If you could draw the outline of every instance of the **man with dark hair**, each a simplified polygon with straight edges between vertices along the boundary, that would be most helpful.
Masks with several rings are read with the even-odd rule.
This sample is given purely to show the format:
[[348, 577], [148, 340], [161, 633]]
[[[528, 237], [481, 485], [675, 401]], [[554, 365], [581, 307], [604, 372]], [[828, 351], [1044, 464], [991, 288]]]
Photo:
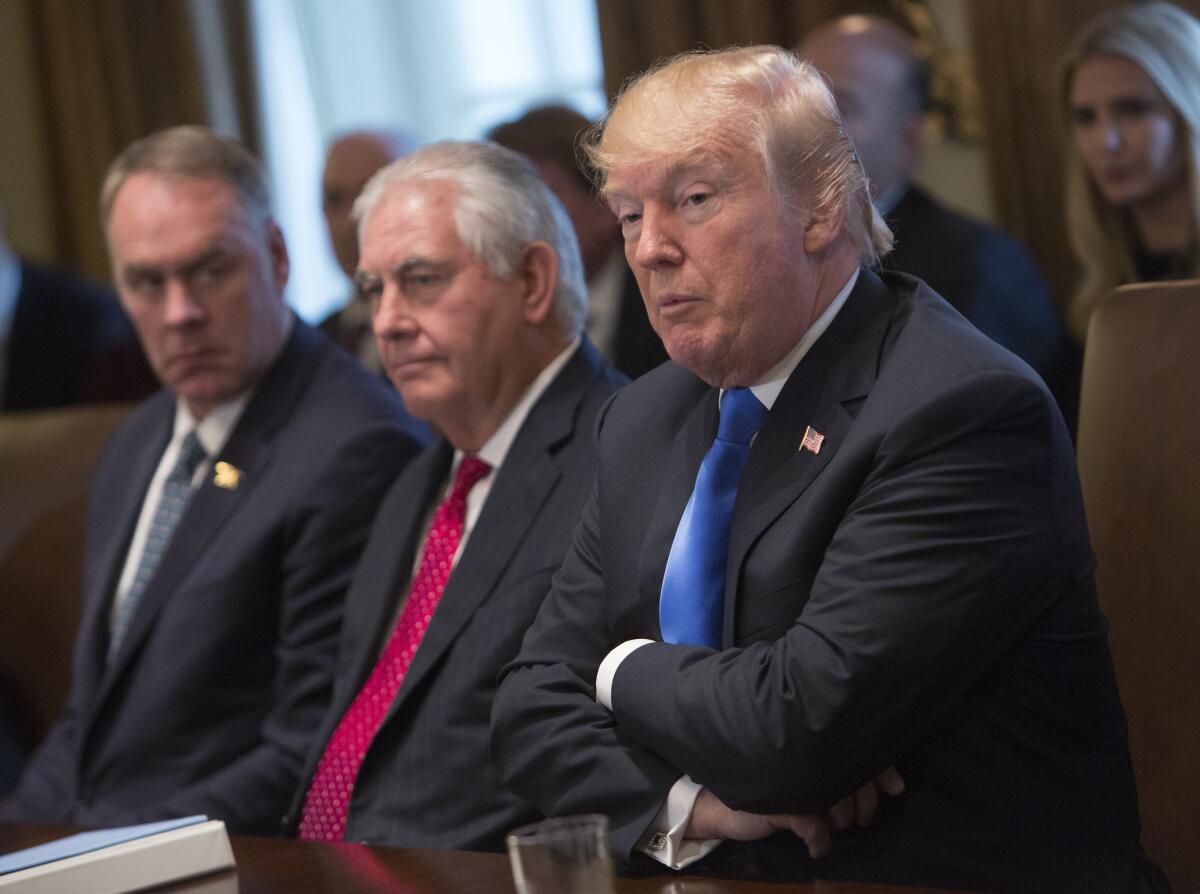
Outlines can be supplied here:
[[568, 106], [552, 105], [533, 108], [516, 120], [494, 127], [488, 138], [529, 158], [568, 212], [578, 238], [588, 287], [588, 337], [615, 366], [633, 379], [668, 359], [660, 339], [649, 324], [636, 281], [623, 256], [618, 228], [610, 209], [595, 196], [593, 173], [584, 156], [577, 150], [579, 141], [592, 122]]
[[106, 446], [95, 472], [87, 529], [83, 610], [66, 710], [32, 760], [3, 815], [6, 819], [105, 826], [202, 813], [225, 821], [234, 833], [273, 833], [293, 791], [303, 756], [328, 701], [343, 596], [381, 492], [419, 448], [419, 426], [405, 415], [394, 392], [290, 313], [283, 299], [289, 260], [282, 233], [273, 220], [261, 168], [243, 146], [203, 128], [181, 126], [131, 144], [110, 166], [100, 203], [118, 291], [164, 388], [132, 412]]

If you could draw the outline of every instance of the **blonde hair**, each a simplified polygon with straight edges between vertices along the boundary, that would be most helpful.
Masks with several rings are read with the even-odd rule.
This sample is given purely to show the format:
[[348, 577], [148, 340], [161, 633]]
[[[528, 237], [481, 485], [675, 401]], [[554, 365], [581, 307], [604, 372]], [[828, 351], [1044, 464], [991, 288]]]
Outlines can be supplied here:
[[[1153, 0], [1110, 11], [1090, 20], [1073, 40], [1060, 64], [1059, 79], [1060, 99], [1066, 122], [1074, 74], [1084, 59], [1099, 55], [1122, 57], [1139, 66], [1167, 99], [1186, 127], [1186, 180], [1193, 210], [1191, 225], [1193, 242], [1200, 230], [1200, 22], [1170, 3]], [[1068, 123], [1065, 203], [1069, 242], [1084, 271], [1067, 312], [1068, 327], [1079, 342], [1085, 340], [1089, 318], [1099, 302], [1117, 286], [1137, 280], [1134, 266], [1135, 240], [1131, 222], [1121, 208], [1107, 201], [1098, 191], [1070, 137]], [[1194, 272], [1200, 277], [1200, 256]]]
[[772, 45], [688, 52], [661, 62], [624, 87], [608, 115], [585, 136], [583, 148], [599, 175], [601, 191], [608, 173], [616, 167], [692, 156], [723, 155], [747, 147], [758, 155], [772, 190], [785, 206], [821, 213], [845, 207], [844, 226], [864, 263], [871, 264], [892, 247], [892, 234], [871, 203], [867, 179], [831, 93], [815, 69], [792, 53]]

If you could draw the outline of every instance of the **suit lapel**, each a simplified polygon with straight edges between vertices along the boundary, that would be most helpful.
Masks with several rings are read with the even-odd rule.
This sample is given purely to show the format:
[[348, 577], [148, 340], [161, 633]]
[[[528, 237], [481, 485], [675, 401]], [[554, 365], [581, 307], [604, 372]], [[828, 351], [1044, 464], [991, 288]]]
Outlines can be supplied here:
[[225, 462], [242, 471], [239, 485], [233, 489], [219, 488], [210, 474], [196, 491], [176, 529], [156, 572], [143, 593], [106, 680], [103, 695], [108, 692], [150, 631], [164, 604], [238, 507], [249, 504], [274, 452], [273, 435], [288, 418], [292, 408], [307, 387], [317, 363], [318, 335], [296, 320], [293, 331], [285, 348], [261, 383], [219, 455], [213, 458], [213, 464]]
[[171, 435], [174, 415], [174, 400], [166, 391], [149, 399], [159, 403], [139, 432], [132, 433], [133, 447], [132, 455], [111, 481], [104, 483], [105, 493], [96, 495], [98, 505], [112, 506], [111, 523], [98, 528], [94, 535], [100, 538], [93, 572], [88, 575], [88, 590], [84, 595], [85, 612], [81, 620], [79, 639], [83, 649], [83, 666], [89, 670], [85, 680], [97, 685], [104, 675], [109, 636], [109, 619], [112, 603], [147, 489]]
[[557, 448], [572, 435], [585, 382], [597, 374], [601, 361], [593, 348], [585, 341], [531, 409], [498, 472], [474, 529], [450, 577], [437, 608], [389, 712], [389, 721], [437, 664], [482, 603], [491, 597], [525, 540], [528, 531], [563, 474], [556, 457]]
[[388, 540], [398, 548], [380, 557], [385, 564], [365, 570], [362, 599], [355, 592], [346, 609], [354, 613], [344, 622], [365, 635], [353, 637], [351, 646], [356, 652], [348, 658], [347, 671], [339, 675], [339, 691], [335, 694], [339, 718], [347, 710], [374, 667], [394, 627], [400, 607], [407, 598], [417, 551], [422, 545], [424, 529], [444, 491], [453, 457], [453, 448], [447, 441], [440, 440], [416, 459], [404, 473], [405, 477], [421, 483], [420, 497], [388, 509], [386, 516], [382, 510], [373, 525], [388, 532]]
[[666, 564], [678, 524], [693, 490], [700, 465], [716, 435], [718, 419], [718, 391], [697, 380], [695, 391], [696, 399], [676, 435], [664, 476], [659, 486], [659, 494], [642, 543], [638, 573], [640, 600], [645, 613], [645, 624], [659, 636], [659, 600]]
[[[864, 269], [851, 295], [830, 326], [790, 376], [754, 442], [738, 490], [732, 517], [726, 580], [724, 628], [725, 647], [730, 646], [740, 569], [751, 544], [798, 498], [836, 454], [854, 420], [852, 407], [868, 394], [876, 378], [884, 341], [895, 303], [881, 281]], [[825, 436], [818, 453], [799, 447], [808, 427]]]

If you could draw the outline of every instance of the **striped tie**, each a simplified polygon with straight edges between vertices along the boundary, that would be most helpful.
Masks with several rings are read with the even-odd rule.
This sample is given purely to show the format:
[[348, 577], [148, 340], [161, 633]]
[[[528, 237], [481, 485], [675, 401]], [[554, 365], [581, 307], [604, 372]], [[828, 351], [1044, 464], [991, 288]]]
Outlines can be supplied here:
[[132, 584], [124, 599], [118, 607], [112, 627], [107, 659], [110, 666], [118, 651], [140, 599], [157, 569], [193, 493], [191, 482], [196, 469], [207, 455], [194, 430], [183, 439], [176, 462], [164, 483]]

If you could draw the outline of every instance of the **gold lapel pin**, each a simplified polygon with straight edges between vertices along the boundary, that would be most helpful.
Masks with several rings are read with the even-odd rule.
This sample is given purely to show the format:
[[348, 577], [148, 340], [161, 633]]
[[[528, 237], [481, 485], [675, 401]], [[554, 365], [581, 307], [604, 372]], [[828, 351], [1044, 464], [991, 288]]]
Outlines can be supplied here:
[[213, 482], [217, 487], [231, 491], [237, 489], [240, 483], [240, 479], [242, 474], [241, 470], [226, 462], [222, 461], [216, 463], [214, 467]]

